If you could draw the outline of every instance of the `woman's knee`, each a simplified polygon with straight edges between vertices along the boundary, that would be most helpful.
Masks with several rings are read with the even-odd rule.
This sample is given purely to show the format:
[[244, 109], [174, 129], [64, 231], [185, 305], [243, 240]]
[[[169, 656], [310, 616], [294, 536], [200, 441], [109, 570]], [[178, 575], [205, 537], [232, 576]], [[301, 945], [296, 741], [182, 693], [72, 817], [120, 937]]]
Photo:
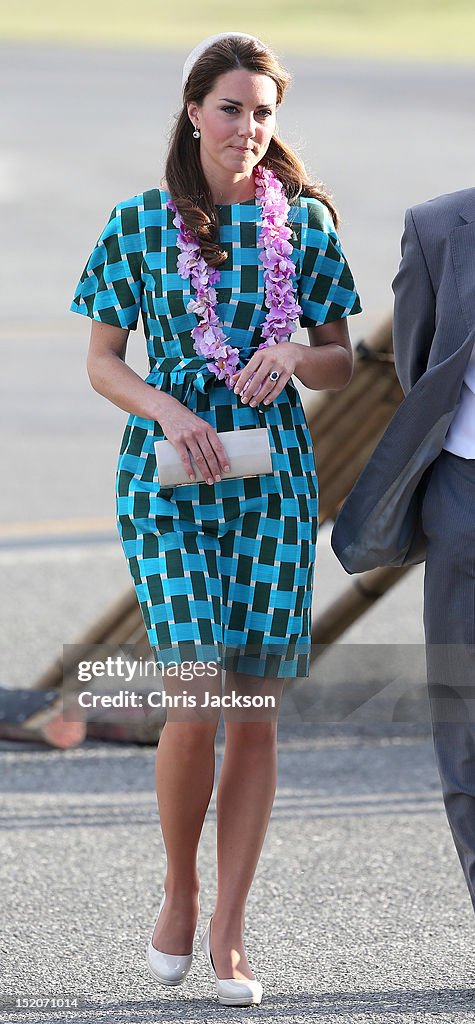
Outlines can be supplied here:
[[242, 749], [246, 749], [249, 754], [260, 755], [268, 752], [275, 747], [277, 738], [277, 722], [274, 718], [263, 721], [243, 721], [228, 719], [225, 724], [226, 743], [238, 746]]
[[167, 740], [172, 742], [177, 746], [177, 751], [183, 756], [214, 745], [218, 722], [217, 720], [202, 722], [204, 721], [179, 721], [167, 719], [162, 731], [163, 736], [166, 731]]

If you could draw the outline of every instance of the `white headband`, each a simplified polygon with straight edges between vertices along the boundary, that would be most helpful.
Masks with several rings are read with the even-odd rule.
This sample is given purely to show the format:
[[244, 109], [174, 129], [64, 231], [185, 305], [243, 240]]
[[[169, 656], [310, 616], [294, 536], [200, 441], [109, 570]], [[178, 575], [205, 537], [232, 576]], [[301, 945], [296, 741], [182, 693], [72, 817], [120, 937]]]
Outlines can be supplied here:
[[259, 44], [263, 49], [267, 49], [266, 45], [257, 37], [241, 32], [225, 32], [210, 36], [199, 43], [195, 47], [189, 54], [186, 59], [183, 67], [182, 80], [182, 89], [185, 86], [193, 66], [202, 54], [217, 41], [230, 37], [239, 37], [245, 39], [252, 40]]

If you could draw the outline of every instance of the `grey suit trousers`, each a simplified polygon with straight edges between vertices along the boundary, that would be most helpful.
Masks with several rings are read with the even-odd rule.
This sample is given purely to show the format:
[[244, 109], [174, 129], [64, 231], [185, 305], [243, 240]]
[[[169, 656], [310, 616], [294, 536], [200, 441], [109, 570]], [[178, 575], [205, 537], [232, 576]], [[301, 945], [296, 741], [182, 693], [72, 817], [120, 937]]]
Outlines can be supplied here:
[[428, 542], [424, 586], [424, 621], [428, 686], [432, 720], [435, 753], [442, 785], [443, 797], [449, 823], [475, 910], [475, 459], [467, 460], [444, 450], [433, 464], [422, 506], [422, 523]]

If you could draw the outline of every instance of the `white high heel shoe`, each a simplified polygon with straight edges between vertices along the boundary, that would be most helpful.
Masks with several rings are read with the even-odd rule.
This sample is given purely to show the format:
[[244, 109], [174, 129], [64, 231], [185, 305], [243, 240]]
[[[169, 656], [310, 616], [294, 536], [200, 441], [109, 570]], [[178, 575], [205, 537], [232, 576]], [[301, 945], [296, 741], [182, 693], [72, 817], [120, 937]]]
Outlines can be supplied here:
[[262, 999], [263, 989], [258, 979], [250, 979], [240, 980], [232, 978], [228, 979], [221, 979], [217, 977], [212, 958], [210, 947], [210, 934], [212, 917], [209, 918], [208, 924], [200, 940], [200, 944], [207, 958], [217, 986], [218, 1001], [223, 1005], [238, 1006], [259, 1005]]
[[[160, 983], [170, 986], [177, 986], [183, 983], [191, 967], [193, 956], [193, 952], [187, 955], [167, 954], [155, 948], [152, 944], [153, 932], [147, 948], [147, 961], [149, 969], [153, 977]], [[166, 894], [164, 894], [162, 899], [157, 917], [159, 916], [165, 902]]]

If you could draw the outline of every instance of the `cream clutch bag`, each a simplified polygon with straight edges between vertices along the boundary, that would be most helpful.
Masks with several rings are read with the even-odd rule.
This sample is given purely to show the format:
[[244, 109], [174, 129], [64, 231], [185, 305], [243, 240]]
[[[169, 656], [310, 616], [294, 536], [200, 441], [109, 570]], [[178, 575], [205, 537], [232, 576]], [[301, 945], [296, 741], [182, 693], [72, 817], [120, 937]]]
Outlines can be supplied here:
[[[243, 478], [273, 472], [270, 446], [267, 426], [219, 432], [217, 433], [227, 453], [230, 469], [221, 473], [221, 480], [239, 477]], [[191, 481], [175, 447], [167, 438], [154, 442], [160, 487], [170, 487], [204, 481], [205, 479], [192, 458], [191, 459], [196, 481]]]

